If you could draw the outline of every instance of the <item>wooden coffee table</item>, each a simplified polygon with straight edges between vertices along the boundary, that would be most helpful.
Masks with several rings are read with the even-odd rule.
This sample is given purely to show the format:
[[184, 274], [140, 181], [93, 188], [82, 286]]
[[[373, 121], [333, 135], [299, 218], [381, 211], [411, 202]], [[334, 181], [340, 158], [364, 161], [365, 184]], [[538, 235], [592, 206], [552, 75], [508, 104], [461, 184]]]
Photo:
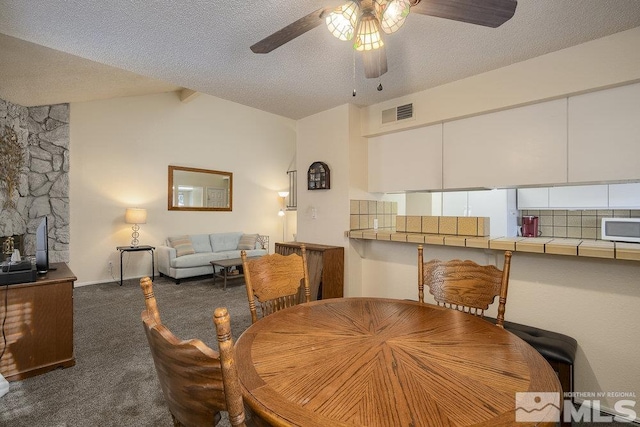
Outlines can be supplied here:
[[[211, 261], [213, 268], [213, 272], [214, 286], [217, 278], [221, 278], [224, 280], [223, 285], [223, 289], [226, 290], [227, 280], [228, 277], [233, 278], [239, 278], [245, 276], [241, 273], [232, 275], [228, 274], [233, 267], [238, 267], [242, 266], [242, 258], [230, 258], [232, 259], [227, 259]], [[222, 268], [220, 272], [216, 272], [216, 267], [220, 267]], [[247, 257], [248, 260], [259, 258], [260, 257]]]

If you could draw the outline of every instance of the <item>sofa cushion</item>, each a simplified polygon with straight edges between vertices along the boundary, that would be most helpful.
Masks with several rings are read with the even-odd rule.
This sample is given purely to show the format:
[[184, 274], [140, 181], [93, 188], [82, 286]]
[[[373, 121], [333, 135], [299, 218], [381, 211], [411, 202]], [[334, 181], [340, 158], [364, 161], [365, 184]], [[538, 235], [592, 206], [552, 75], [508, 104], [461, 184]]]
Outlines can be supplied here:
[[227, 233], [215, 233], [210, 235], [210, 239], [213, 252], [218, 252], [225, 251], [236, 250], [241, 237], [243, 233], [241, 232], [229, 232]]
[[169, 241], [170, 246], [176, 249], [176, 256], [179, 257], [195, 253], [195, 251], [192, 245], [191, 241], [189, 236], [183, 236], [169, 237], [168, 241]]
[[191, 235], [189, 236], [191, 240], [194, 249], [196, 253], [208, 252], [209, 253], [214, 251], [211, 246], [210, 237], [208, 234], [199, 234], [197, 235]]
[[214, 253], [210, 252], [208, 253], [196, 253], [179, 257], [177, 257], [171, 261], [171, 267], [176, 268], [185, 268], [205, 266], [209, 264], [212, 260], [216, 259]]
[[239, 250], [251, 250], [256, 248], [256, 243], [258, 236], [257, 234], [243, 234], [240, 239], [237, 248]]

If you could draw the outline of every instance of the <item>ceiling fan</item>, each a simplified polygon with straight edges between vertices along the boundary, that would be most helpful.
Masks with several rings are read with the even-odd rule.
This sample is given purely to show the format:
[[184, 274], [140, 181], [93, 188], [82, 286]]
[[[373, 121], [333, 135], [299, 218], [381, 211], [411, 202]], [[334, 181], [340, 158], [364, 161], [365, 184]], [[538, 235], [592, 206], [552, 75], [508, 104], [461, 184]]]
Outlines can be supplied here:
[[301, 18], [249, 47], [255, 53], [268, 53], [312, 29], [319, 25], [324, 21], [332, 34], [341, 40], [353, 40], [354, 49], [362, 52], [366, 78], [376, 78], [387, 72], [387, 64], [384, 43], [380, 30], [387, 34], [393, 33], [401, 27], [410, 12], [495, 28], [507, 21], [514, 15], [518, 0], [350, 0], [337, 8], [327, 7], [321, 8]]

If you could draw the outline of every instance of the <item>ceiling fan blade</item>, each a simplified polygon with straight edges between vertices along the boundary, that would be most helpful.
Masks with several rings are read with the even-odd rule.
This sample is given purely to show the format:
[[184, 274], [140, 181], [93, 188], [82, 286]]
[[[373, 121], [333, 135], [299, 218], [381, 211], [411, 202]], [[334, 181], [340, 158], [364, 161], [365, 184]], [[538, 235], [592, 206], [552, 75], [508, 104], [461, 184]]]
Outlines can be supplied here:
[[377, 78], [387, 72], [387, 63], [386, 54], [384, 46], [378, 49], [367, 51], [363, 51], [362, 53], [364, 69], [366, 78]]
[[251, 51], [255, 53], [268, 53], [321, 24], [327, 12], [331, 12], [331, 9], [321, 8], [290, 24], [278, 31], [261, 40], [250, 47]]
[[411, 12], [421, 14], [470, 23], [494, 28], [498, 27], [513, 17], [517, 4], [517, 0], [484, 0], [480, 1], [476, 0], [412, 0]]

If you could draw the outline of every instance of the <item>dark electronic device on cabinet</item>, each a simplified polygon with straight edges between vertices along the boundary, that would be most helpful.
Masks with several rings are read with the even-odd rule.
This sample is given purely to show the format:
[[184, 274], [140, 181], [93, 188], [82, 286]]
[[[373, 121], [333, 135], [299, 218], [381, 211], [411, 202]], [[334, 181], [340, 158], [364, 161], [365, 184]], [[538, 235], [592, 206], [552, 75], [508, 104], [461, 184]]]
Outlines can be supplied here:
[[39, 274], [46, 274], [49, 269], [48, 244], [48, 221], [47, 217], [44, 217], [37, 229], [36, 234], [36, 269]]

